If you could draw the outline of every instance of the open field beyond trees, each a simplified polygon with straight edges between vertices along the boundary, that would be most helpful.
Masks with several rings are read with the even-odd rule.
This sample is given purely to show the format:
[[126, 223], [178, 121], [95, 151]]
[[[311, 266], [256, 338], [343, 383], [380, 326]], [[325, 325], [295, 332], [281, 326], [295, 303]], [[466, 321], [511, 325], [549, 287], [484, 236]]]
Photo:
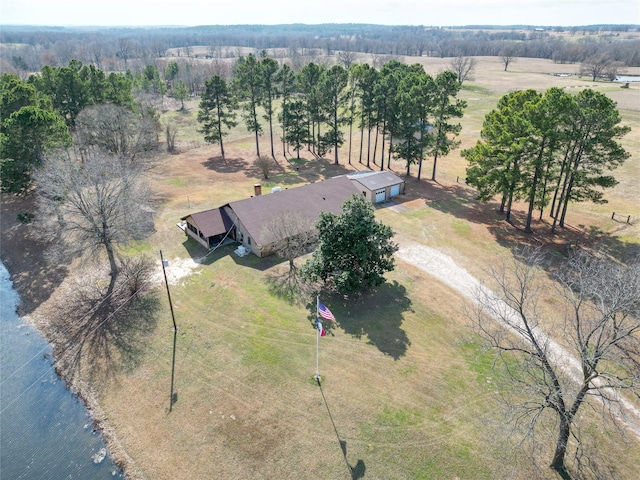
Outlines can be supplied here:
[[[293, 303], [278, 295], [278, 280], [288, 267], [275, 258], [236, 257], [231, 246], [222, 247], [210, 255], [175, 226], [180, 217], [252, 195], [254, 185], [292, 187], [366, 167], [359, 162], [359, 139], [354, 132], [351, 165], [347, 156], [348, 141], [340, 152], [340, 165], [308, 155], [296, 166], [285, 159], [276, 145], [277, 167], [266, 181], [252, 165], [255, 155], [252, 135], [238, 126], [225, 141], [226, 161], [220, 159], [218, 145], [207, 145], [196, 131], [197, 100], [191, 100], [186, 111], [167, 110], [160, 120], [171, 119], [178, 127], [178, 154], [164, 156], [151, 176], [162, 201], [155, 215], [155, 233], [134, 249], [169, 259], [168, 272], [178, 331], [175, 349], [174, 404], [169, 412], [174, 339], [168, 303], [137, 364], [125, 366], [93, 390], [117, 457], [126, 464], [131, 478], [164, 479], [431, 479], [560, 478], [548, 467], [556, 434], [549, 424], [547, 448], [534, 451], [519, 443], [523, 433], [506, 424], [501, 405], [496, 400], [496, 382], [503, 374], [475, 344], [464, 311], [464, 301], [456, 292], [399, 258], [385, 285], [371, 294], [349, 299], [326, 294], [321, 298], [338, 319], [319, 346], [321, 388], [313, 379], [316, 357], [315, 296]], [[480, 57], [473, 80], [465, 82], [459, 97], [467, 101], [459, 149], [438, 161], [438, 182], [407, 177], [406, 195], [376, 210], [376, 217], [393, 228], [400, 246], [419, 244], [437, 249], [481, 280], [487, 278], [486, 268], [521, 244], [540, 244], [555, 258], [563, 258], [568, 243], [591, 247], [606, 246], [614, 257], [625, 257], [640, 249], [640, 83], [623, 90], [618, 83], [594, 82], [577, 76], [561, 77], [552, 74], [577, 72], [577, 65], [559, 65], [547, 60], [517, 58], [506, 73], [498, 57]], [[475, 145], [485, 116], [505, 93], [530, 87], [542, 92], [553, 85], [573, 91], [592, 87], [616, 100], [624, 123], [633, 129], [621, 142], [632, 155], [614, 174], [621, 183], [606, 194], [608, 205], [571, 204], [566, 228], [551, 236], [548, 221], [534, 221], [533, 234], [523, 232], [524, 206], [516, 210], [513, 222], [504, 223], [495, 203], [480, 204], [464, 181], [466, 164], [459, 151]], [[605, 429], [596, 412], [584, 407], [580, 412], [586, 452], [591, 455], [602, 478], [634, 479], [640, 462], [640, 440], [628, 434], [625, 440], [612, 428]], [[420, 62], [432, 76], [448, 67], [450, 59], [406, 58], [405, 63]], [[57, 296], [55, 291], [29, 311], [31, 320], [42, 325], [44, 309]], [[27, 286], [28, 267], [14, 275]], [[392, 170], [403, 176], [406, 166], [392, 161]], [[545, 304], [552, 316], [555, 304], [551, 295]], [[550, 332], [561, 344], [562, 332]], [[269, 151], [266, 134], [260, 147]]]

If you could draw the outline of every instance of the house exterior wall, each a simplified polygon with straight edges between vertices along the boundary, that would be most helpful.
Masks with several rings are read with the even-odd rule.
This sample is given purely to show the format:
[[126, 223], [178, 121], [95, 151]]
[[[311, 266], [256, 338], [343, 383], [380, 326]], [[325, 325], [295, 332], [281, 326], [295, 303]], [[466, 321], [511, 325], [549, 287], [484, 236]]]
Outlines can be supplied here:
[[[369, 201], [373, 203], [378, 203], [392, 199], [392, 191], [396, 196], [395, 189], [400, 194], [404, 193], [404, 182], [401, 183], [383, 188], [374, 190], [370, 190], [364, 186], [360, 184], [358, 186], [364, 197]], [[382, 192], [384, 192], [384, 196], [382, 198]]]
[[187, 226], [185, 230], [186, 234], [197, 241], [201, 244], [206, 248], [209, 249], [208, 239], [204, 237], [202, 233], [196, 226], [189, 222], [189, 218], [186, 219]]
[[363, 196], [369, 201], [373, 203], [372, 194], [371, 190], [368, 189], [361, 185], [358, 185], [361, 191]]
[[[374, 204], [390, 200], [394, 196], [404, 193], [405, 189], [405, 182], [398, 178], [397, 183], [393, 183], [389, 185], [381, 186], [374, 189], [370, 188], [373, 183], [355, 175], [350, 177], [352, 182], [367, 200]], [[377, 182], [381, 184], [385, 182]]]
[[235, 225], [235, 240], [242, 245], [249, 251], [260, 257], [268, 255], [264, 247], [256, 243], [254, 239], [250, 236], [246, 229], [234, 211], [229, 207], [225, 206], [225, 211]]

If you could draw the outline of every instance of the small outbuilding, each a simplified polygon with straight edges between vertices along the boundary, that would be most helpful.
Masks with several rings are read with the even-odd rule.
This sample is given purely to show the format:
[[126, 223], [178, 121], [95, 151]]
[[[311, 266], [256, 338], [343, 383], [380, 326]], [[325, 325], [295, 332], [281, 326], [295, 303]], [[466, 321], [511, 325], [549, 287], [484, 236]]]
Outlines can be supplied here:
[[367, 199], [373, 203], [379, 203], [387, 201], [396, 196], [405, 193], [405, 181], [390, 171], [381, 171], [377, 172], [365, 171], [355, 173], [346, 175], [356, 186]]

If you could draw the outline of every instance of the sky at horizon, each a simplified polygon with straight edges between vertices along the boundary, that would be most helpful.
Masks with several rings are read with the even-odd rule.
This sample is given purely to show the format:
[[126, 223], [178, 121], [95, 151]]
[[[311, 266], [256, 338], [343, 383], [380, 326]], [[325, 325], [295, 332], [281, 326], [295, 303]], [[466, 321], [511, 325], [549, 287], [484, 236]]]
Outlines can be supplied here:
[[632, 0], [315, 0], [269, 0], [222, 1], [218, 0], [182, 0], [177, 2], [164, 0], [114, 0], [98, 2], [83, 0], [0, 0], [0, 25], [95, 26], [184, 26], [208, 25], [322, 23], [364, 23], [388, 25], [460, 26], [465, 25], [506, 25], [573, 26], [601, 24], [640, 24], [640, 0]]

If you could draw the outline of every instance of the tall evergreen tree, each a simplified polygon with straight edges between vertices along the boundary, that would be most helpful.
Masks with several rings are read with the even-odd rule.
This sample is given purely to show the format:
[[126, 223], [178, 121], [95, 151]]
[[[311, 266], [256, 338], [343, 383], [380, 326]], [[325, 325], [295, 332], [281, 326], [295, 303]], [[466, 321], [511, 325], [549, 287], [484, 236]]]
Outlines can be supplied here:
[[396, 121], [397, 107], [395, 100], [399, 83], [404, 65], [396, 60], [387, 63], [381, 68], [379, 77], [374, 88], [378, 125], [381, 121], [382, 145], [380, 159], [380, 171], [384, 170], [385, 146], [387, 135], [389, 136], [389, 144], [393, 139], [392, 133]]
[[466, 106], [466, 102], [456, 98], [462, 84], [458, 79], [456, 74], [450, 71], [446, 71], [437, 75], [434, 80], [434, 85], [435, 89], [433, 101], [433, 109], [434, 145], [432, 151], [434, 155], [432, 176], [432, 180], [436, 181], [436, 168], [439, 155], [447, 155], [461, 143], [452, 139], [460, 133], [461, 127], [460, 123], [450, 123], [451, 118], [459, 118], [463, 116], [463, 111]]
[[613, 170], [624, 162], [630, 155], [617, 141], [630, 131], [630, 127], [618, 125], [622, 120], [614, 102], [602, 93], [587, 88], [575, 96], [575, 109], [570, 110], [573, 114], [570, 120], [573, 127], [569, 139], [571, 147], [568, 151], [568, 167], [565, 171], [552, 229], [555, 230], [557, 224], [564, 226], [569, 201], [591, 201], [595, 203], [606, 203], [602, 189], [615, 186], [618, 182], [613, 176], [604, 174], [604, 170]]
[[335, 65], [323, 73], [320, 86], [324, 100], [324, 108], [326, 111], [326, 120], [329, 127], [329, 131], [323, 138], [325, 143], [332, 146], [334, 151], [334, 163], [338, 165], [338, 150], [344, 141], [343, 134], [340, 128], [345, 122], [345, 118], [341, 111], [341, 107], [344, 101], [343, 97], [343, 93], [348, 81], [348, 72], [340, 65]]
[[629, 127], [619, 126], [620, 118], [614, 102], [604, 95], [589, 89], [573, 96], [556, 88], [548, 90], [543, 96], [532, 90], [512, 92], [501, 98], [497, 108], [486, 116], [481, 133], [482, 139], [472, 148], [461, 153], [469, 162], [466, 182], [478, 189], [478, 198], [487, 201], [499, 192], [502, 196], [501, 212], [506, 209], [506, 220], [510, 220], [511, 206], [515, 200], [525, 199], [529, 202], [525, 229], [531, 231], [532, 210], [537, 206], [542, 210], [549, 202], [549, 184], [555, 183], [551, 214], [554, 219], [552, 229], [563, 225], [569, 201], [591, 201], [604, 204], [602, 188], [614, 186], [617, 182], [613, 176], [604, 174], [604, 170], [612, 170], [621, 164], [629, 155], [617, 141], [629, 131]]
[[359, 162], [362, 163], [363, 151], [363, 143], [364, 129], [367, 129], [367, 160], [366, 165], [370, 168], [371, 154], [371, 130], [376, 123], [376, 108], [375, 86], [379, 78], [380, 74], [375, 68], [371, 68], [368, 64], [364, 64], [359, 72], [357, 77], [359, 97], [360, 123], [361, 136], [360, 147], [360, 155]]
[[505, 220], [510, 221], [511, 209], [514, 201], [526, 195], [523, 185], [523, 166], [531, 155], [533, 136], [531, 121], [527, 116], [528, 106], [540, 100], [540, 95], [533, 89], [525, 91], [516, 91], [501, 97], [498, 107], [486, 116], [481, 133], [482, 138], [474, 148], [463, 151], [462, 154], [470, 163], [467, 173], [467, 182], [478, 189], [478, 198], [488, 200], [496, 193], [500, 193], [502, 197], [500, 211], [505, 212]]
[[301, 95], [305, 105], [309, 128], [309, 150], [316, 153], [316, 146], [320, 144], [321, 129], [321, 125], [324, 119], [324, 112], [322, 106], [322, 95], [320, 89], [320, 84], [323, 73], [326, 69], [325, 67], [311, 62], [299, 70], [296, 75], [297, 81], [298, 91]]
[[237, 98], [241, 101], [243, 116], [247, 130], [254, 133], [255, 137], [256, 152], [256, 156], [260, 157], [259, 137], [262, 132], [262, 126], [259, 121], [258, 116], [258, 110], [263, 98], [263, 78], [261, 66], [253, 54], [251, 54], [246, 57], [241, 57], [238, 61], [235, 72], [235, 77], [233, 83], [235, 93]]
[[296, 81], [295, 74], [287, 64], [284, 64], [277, 73], [275, 79], [277, 86], [277, 94], [282, 98], [280, 119], [282, 130], [282, 139], [283, 156], [286, 156], [286, 133], [288, 126], [288, 119], [287, 114], [288, 110], [288, 103], [294, 94], [295, 92]]
[[349, 73], [347, 90], [348, 92], [348, 108], [349, 137], [348, 158], [348, 164], [351, 164], [353, 133], [353, 123], [356, 116], [356, 109], [357, 87], [356, 76], [358, 69], [358, 64], [351, 64], [348, 71]]
[[225, 80], [222, 77], [215, 75], [205, 82], [205, 89], [201, 97], [197, 119], [202, 125], [198, 131], [203, 134], [206, 141], [213, 144], [220, 143], [221, 155], [224, 162], [225, 156], [223, 138], [228, 134], [228, 130], [236, 126], [235, 117], [236, 102]]
[[539, 97], [539, 101], [528, 105], [526, 114], [532, 124], [531, 137], [533, 141], [531, 154], [528, 162], [524, 166], [525, 172], [522, 177], [527, 179], [528, 199], [528, 207], [525, 231], [531, 232], [531, 226], [533, 211], [536, 206], [542, 210], [547, 205], [549, 200], [546, 187], [547, 183], [556, 172], [554, 157], [557, 153], [560, 142], [559, 130], [567, 103], [570, 99], [570, 95], [566, 94], [562, 89], [553, 88], [546, 91], [544, 96]]
[[265, 112], [264, 118], [266, 119], [269, 125], [270, 144], [271, 150], [271, 156], [275, 159], [273, 132], [273, 123], [274, 101], [277, 97], [277, 79], [276, 75], [278, 71], [278, 65], [275, 60], [266, 56], [266, 52], [263, 51], [262, 58], [260, 62], [263, 82], [263, 90], [264, 94], [261, 102]]
[[42, 164], [46, 152], [57, 147], [68, 146], [71, 141], [68, 129], [63, 119], [54, 109], [49, 98], [37, 92], [34, 86], [11, 74], [3, 74], [0, 78], [0, 110], [2, 114], [0, 121], [0, 168], [1, 192], [24, 193], [31, 187], [33, 170]]
[[93, 66], [83, 66], [79, 60], [71, 60], [67, 66], [61, 67], [44, 66], [39, 74], [30, 76], [28, 80], [37, 90], [50, 98], [54, 109], [64, 118], [67, 125], [73, 128], [77, 116], [86, 106], [110, 102], [122, 106], [133, 107], [132, 78], [127, 75], [112, 73], [107, 76], [100, 70]]
[[429, 129], [428, 118], [430, 107], [429, 93], [432, 89], [428, 86], [434, 80], [423, 71], [412, 70], [405, 75], [399, 83], [395, 99], [395, 103], [397, 107], [397, 113], [393, 127], [393, 135], [395, 141], [391, 148], [397, 158], [404, 159], [407, 166], [407, 176], [410, 175], [410, 165], [415, 164], [421, 164], [429, 138]]
[[300, 151], [303, 146], [312, 140], [309, 139], [309, 132], [306, 113], [306, 108], [304, 103], [301, 99], [295, 98], [288, 102], [283, 110], [282, 115], [287, 118], [284, 138], [289, 145], [293, 147], [296, 152], [296, 158], [300, 159]]
[[85, 106], [92, 104], [91, 98], [84, 82], [80, 77], [79, 72], [82, 67], [81, 61], [75, 60], [71, 60], [68, 66], [58, 67], [44, 66], [39, 75], [33, 75], [28, 79], [35, 86], [38, 91], [42, 92], [51, 98], [53, 106], [65, 120], [70, 127], [73, 127], [75, 123], [75, 118]]

